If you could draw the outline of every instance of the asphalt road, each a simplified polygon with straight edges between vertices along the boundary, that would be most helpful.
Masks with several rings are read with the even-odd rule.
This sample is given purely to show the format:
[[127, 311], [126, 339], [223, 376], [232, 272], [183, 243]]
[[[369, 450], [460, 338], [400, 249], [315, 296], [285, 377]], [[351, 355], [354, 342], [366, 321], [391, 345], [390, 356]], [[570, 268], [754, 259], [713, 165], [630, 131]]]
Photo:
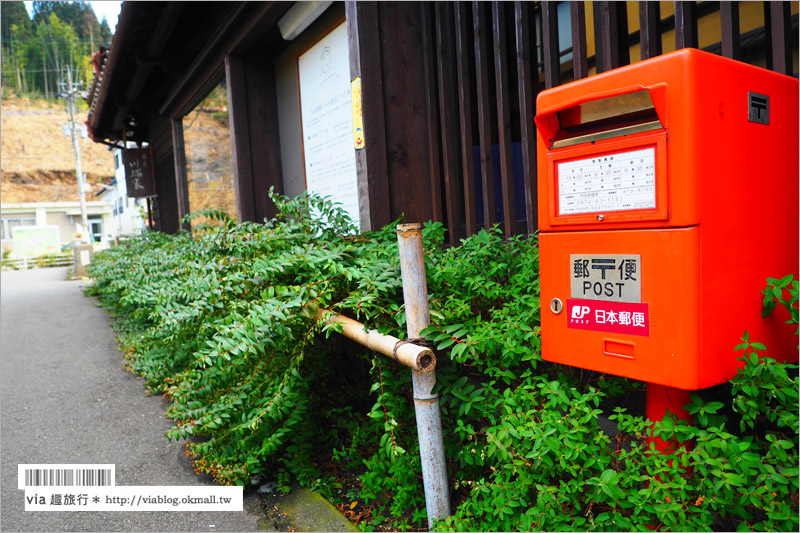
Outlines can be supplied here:
[[168, 443], [163, 434], [172, 425], [164, 415], [165, 403], [160, 396], [146, 396], [142, 380], [126, 371], [109, 325], [109, 313], [96, 306], [96, 301], [83, 295], [80, 281], [66, 281], [67, 268], [2, 272], [0, 301], [0, 531], [257, 531], [264, 522], [259, 496], [246, 492], [243, 512], [24, 512], [23, 491], [17, 489], [17, 465], [21, 463], [116, 464], [116, 485], [189, 486], [213, 483], [196, 475], [184, 455], [182, 443]]

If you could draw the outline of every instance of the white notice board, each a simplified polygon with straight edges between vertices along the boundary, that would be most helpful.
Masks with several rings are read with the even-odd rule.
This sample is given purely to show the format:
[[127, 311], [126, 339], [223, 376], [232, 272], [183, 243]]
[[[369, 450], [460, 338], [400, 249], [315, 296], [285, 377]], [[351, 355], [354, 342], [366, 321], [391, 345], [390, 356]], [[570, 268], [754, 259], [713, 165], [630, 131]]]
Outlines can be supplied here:
[[358, 226], [359, 216], [355, 149], [353, 143], [352, 114], [350, 86], [349, 53], [346, 25], [342, 23], [298, 58], [298, 70], [306, 187], [309, 192], [331, 197], [333, 201], [341, 204]]

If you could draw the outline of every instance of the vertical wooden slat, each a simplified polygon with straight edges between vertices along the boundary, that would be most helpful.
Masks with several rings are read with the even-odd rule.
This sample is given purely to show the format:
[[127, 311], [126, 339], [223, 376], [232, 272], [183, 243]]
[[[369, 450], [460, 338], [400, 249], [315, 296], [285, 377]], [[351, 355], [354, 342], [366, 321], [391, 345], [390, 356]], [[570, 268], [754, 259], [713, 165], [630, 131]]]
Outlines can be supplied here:
[[598, 73], [613, 69], [628, 64], [630, 60], [629, 49], [627, 45], [627, 10], [625, 2], [615, 2], [603, 1], [593, 3], [595, 33], [596, 67]]
[[253, 202], [254, 197], [250, 148], [250, 137], [248, 124], [247, 101], [245, 69], [241, 58], [229, 55], [225, 58], [226, 79], [233, 166], [234, 174], [234, 185], [237, 213], [237, 218], [242, 221], [256, 221]]
[[586, 38], [585, 6], [583, 1], [575, 1], [570, 3], [570, 7], [572, 35], [573, 73], [574, 80], [582, 79], [588, 76], [588, 62]]
[[387, 126], [385, 133], [386, 142], [391, 216], [392, 221], [404, 214], [408, 222], [423, 222], [432, 218], [429, 190], [431, 185], [429, 170], [427, 121], [424, 110], [427, 89], [424, 75], [421, 9], [421, 3], [401, 2], [377, 2], [381, 35], [381, 48], [385, 119]]
[[177, 216], [180, 223], [180, 228], [191, 232], [191, 224], [188, 222], [182, 222], [183, 217], [188, 214], [191, 207], [189, 203], [186, 159], [185, 148], [185, 143], [182, 122], [181, 118], [171, 120], [172, 129], [173, 151], [175, 174], [175, 181]]
[[422, 22], [423, 61], [426, 90], [426, 113], [428, 134], [430, 187], [432, 221], [443, 222], [442, 180], [440, 164], [439, 130], [437, 80], [436, 68], [435, 33], [434, 28], [435, 20], [432, 3], [427, 2], [420, 2]]
[[475, 55], [477, 86], [477, 100], [481, 171], [483, 199], [484, 226], [488, 229], [496, 222], [493, 175], [492, 153], [490, 97], [486, 18], [482, 2], [474, 1], [473, 6], [473, 23]]
[[721, 1], [720, 6], [721, 34], [721, 52], [723, 57], [739, 60], [741, 58], [740, 41], [739, 1]]
[[789, 75], [793, 75], [792, 56], [792, 42], [790, 4], [789, 2], [765, 2], [765, 9], [769, 9], [769, 24], [770, 30], [767, 34], [771, 41], [772, 70], [784, 74]]
[[595, 65], [598, 74], [614, 68], [613, 53], [613, 44], [615, 40], [612, 36], [612, 31], [616, 30], [611, 20], [611, 2], [595, 2], [591, 5], [594, 12], [594, 35]]
[[538, 218], [536, 131], [534, 121], [535, 111], [535, 98], [538, 91], [538, 80], [532, 74], [536, 68], [536, 61], [535, 50], [532, 46], [536, 39], [531, 37], [531, 31], [535, 26], [531, 16], [530, 2], [517, 0], [515, 5], [516, 46], [521, 130], [521, 145], [525, 194], [527, 232], [532, 235], [538, 227]]
[[675, 1], [675, 29], [676, 49], [687, 48], [697, 48], [698, 44], [697, 35], [697, 25], [696, 6], [694, 1]]
[[542, 12], [543, 40], [544, 71], [545, 77], [545, 88], [551, 88], [560, 84], [560, 56], [557, 15], [557, 6], [555, 2], [542, 2], [541, 7]]
[[457, 59], [456, 63], [459, 99], [462, 166], [466, 234], [471, 235], [477, 232], [477, 208], [475, 194], [473, 151], [472, 110], [473, 94], [470, 78], [470, 56], [469, 52], [470, 40], [470, 28], [469, 5], [463, 2], [458, 2], [454, 4], [455, 12], [455, 38]]
[[640, 58], [643, 60], [661, 55], [662, 51], [661, 35], [659, 30], [660, 14], [660, 6], [658, 2], [648, 1], [639, 1], [640, 37]]
[[773, 67], [772, 39], [771, 38], [772, 31], [771, 30], [771, 18], [770, 5], [772, 2], [768, 1], [764, 1], [762, 6], [764, 19], [764, 30], [765, 34], [764, 51], [766, 58], [766, 68], [772, 71]]
[[452, 4], [444, 2], [435, 3], [437, 48], [439, 52], [438, 66], [439, 86], [439, 102], [441, 130], [441, 139], [443, 158], [447, 222], [451, 244], [456, 244], [464, 235], [461, 225], [461, 204], [457, 186], [458, 165], [456, 149], [457, 145], [457, 119], [454, 114], [457, 113], [453, 66], [455, 53], [453, 47], [454, 36]]
[[612, 2], [611, 11], [612, 19], [615, 30], [613, 33], [614, 41], [613, 56], [614, 68], [626, 65], [630, 63], [630, 52], [627, 40], [628, 34], [627, 9], [625, 2]]
[[511, 117], [509, 97], [509, 69], [506, 43], [505, 12], [504, 3], [493, 1], [492, 6], [493, 31], [495, 58], [495, 80], [498, 124], [498, 136], [504, 221], [504, 233], [506, 240], [515, 234], [517, 217], [516, 213], [511, 132]]
[[593, 7], [595, 42], [595, 64], [597, 73], [601, 73], [612, 69], [611, 44], [611, 34], [612, 28], [611, 19], [609, 11], [609, 2], [605, 1], [593, 1]]
[[362, 230], [376, 230], [391, 222], [387, 161], [383, 84], [381, 61], [381, 43], [378, 19], [377, 5], [372, 2], [347, 1], [345, 5], [346, 20], [349, 43], [351, 79], [362, 77], [362, 108], [365, 138], [365, 148], [356, 151], [359, 208]]

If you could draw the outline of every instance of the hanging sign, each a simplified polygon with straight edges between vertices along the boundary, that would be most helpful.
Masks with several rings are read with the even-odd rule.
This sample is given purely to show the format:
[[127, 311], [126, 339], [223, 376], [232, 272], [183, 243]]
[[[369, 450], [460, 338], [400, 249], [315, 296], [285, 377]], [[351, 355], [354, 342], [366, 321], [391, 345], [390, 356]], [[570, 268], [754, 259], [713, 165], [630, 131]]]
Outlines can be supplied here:
[[156, 196], [154, 181], [154, 177], [151, 151], [149, 147], [143, 149], [123, 150], [123, 161], [125, 169], [127, 192], [128, 197], [136, 198], [151, 197]]

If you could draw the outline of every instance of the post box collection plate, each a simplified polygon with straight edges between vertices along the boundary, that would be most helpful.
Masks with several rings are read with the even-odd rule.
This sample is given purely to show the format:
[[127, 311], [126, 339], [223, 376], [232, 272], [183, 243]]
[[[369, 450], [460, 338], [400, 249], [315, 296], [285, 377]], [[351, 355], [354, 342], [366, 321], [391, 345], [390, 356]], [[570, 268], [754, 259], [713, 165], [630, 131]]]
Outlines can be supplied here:
[[612, 154], [603, 154], [591, 157], [557, 163], [558, 171], [558, 215], [565, 215], [604, 211], [602, 212], [642, 209], [651, 209], [656, 207], [655, 163], [655, 147]]
[[630, 303], [641, 303], [641, 256], [637, 254], [626, 255], [620, 254], [570, 254], [570, 281], [572, 298]]

